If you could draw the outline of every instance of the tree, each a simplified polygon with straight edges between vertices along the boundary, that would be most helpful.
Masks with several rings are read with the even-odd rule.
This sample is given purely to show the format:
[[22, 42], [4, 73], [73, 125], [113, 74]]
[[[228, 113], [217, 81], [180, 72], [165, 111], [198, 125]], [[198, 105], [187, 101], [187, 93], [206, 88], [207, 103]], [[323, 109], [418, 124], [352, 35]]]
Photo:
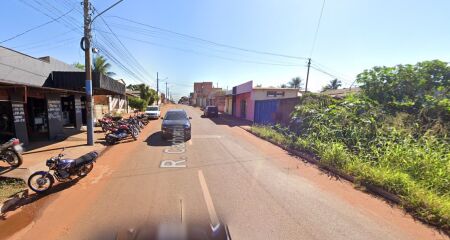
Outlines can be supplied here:
[[108, 70], [111, 68], [111, 64], [107, 62], [107, 60], [102, 56], [98, 56], [94, 58], [93, 63], [93, 72], [100, 73], [107, 76], [111, 76], [115, 75], [115, 73]]
[[80, 69], [81, 70], [85, 70], [85, 65], [78, 62], [77, 62], [73, 64], [74, 67]]
[[288, 83], [291, 88], [301, 88], [301, 87], [303, 83], [302, 84], [302, 79], [299, 77], [294, 77], [296, 78], [292, 78], [292, 80]]
[[362, 73], [357, 76], [357, 80], [364, 94], [371, 99], [376, 101], [392, 113], [405, 112], [413, 115], [415, 119], [420, 120], [422, 126], [433, 126], [437, 124], [446, 125], [445, 129], [450, 129], [450, 68], [449, 63], [437, 60], [420, 62], [414, 65], [409, 64], [390, 67], [375, 67]]
[[323, 91], [329, 90], [333, 90], [337, 89], [342, 86], [342, 85], [341, 81], [336, 78], [332, 80], [324, 87], [323, 88], [322, 92]]
[[262, 86], [262, 84], [257, 84], [256, 86], [257, 88], [261, 88]]
[[137, 85], [128, 85], [127, 88], [128, 89], [135, 91], [139, 91], [140, 99], [144, 100], [145, 101], [147, 105], [151, 105], [158, 101], [159, 100], [159, 96], [157, 94], [156, 90], [152, 89], [147, 85], [143, 84], [139, 84]]
[[282, 84], [281, 83], [280, 88], [287, 88], [287, 85], [286, 84]]
[[147, 105], [146, 101], [143, 100], [143, 99], [135, 97], [129, 97], [128, 102], [130, 107], [138, 110], [143, 111]]

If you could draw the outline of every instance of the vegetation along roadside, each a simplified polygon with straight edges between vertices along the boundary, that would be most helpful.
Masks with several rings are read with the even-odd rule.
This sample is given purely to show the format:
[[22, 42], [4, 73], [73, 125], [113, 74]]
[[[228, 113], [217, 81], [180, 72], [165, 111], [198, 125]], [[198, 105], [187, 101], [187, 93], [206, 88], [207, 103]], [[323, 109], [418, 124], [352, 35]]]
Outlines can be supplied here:
[[399, 65], [392, 67], [375, 67], [358, 75], [357, 81], [363, 91], [359, 94], [347, 96], [342, 99], [335, 99], [321, 94], [307, 94], [301, 97], [301, 101], [292, 114], [292, 120], [290, 126], [268, 126], [256, 125], [252, 127], [252, 133], [293, 149], [311, 152], [318, 156], [323, 164], [355, 177], [356, 181], [371, 184], [382, 188], [400, 197], [402, 207], [420, 219], [438, 227], [449, 235], [450, 229], [450, 145], [449, 135], [450, 129], [450, 68], [446, 62], [435, 60], [422, 62], [412, 65]]

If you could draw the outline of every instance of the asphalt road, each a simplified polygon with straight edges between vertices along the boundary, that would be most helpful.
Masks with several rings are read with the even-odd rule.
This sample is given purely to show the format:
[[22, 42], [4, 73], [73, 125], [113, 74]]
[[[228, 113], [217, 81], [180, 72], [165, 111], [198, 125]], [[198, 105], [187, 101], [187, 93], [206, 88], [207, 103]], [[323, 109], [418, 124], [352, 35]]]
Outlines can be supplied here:
[[152, 121], [143, 132], [137, 141], [116, 145], [102, 155], [91, 174], [74, 185], [45, 197], [33, 203], [39, 207], [29, 225], [16, 233], [12, 238], [21, 239], [34, 239], [38, 236], [42, 239], [83, 239], [112, 238], [117, 231], [142, 227], [154, 228], [163, 224], [182, 222], [202, 225], [220, 221], [227, 224], [233, 239], [284, 239], [447, 239], [444, 235], [416, 221], [395, 206], [391, 206], [382, 200], [356, 189], [349, 183], [339, 180], [292, 156], [281, 149], [254, 136], [226, 120], [202, 118], [200, 110], [185, 106], [172, 105], [171, 108], [184, 108], [192, 118], [192, 139], [184, 144], [174, 147], [160, 138], [160, 120]]

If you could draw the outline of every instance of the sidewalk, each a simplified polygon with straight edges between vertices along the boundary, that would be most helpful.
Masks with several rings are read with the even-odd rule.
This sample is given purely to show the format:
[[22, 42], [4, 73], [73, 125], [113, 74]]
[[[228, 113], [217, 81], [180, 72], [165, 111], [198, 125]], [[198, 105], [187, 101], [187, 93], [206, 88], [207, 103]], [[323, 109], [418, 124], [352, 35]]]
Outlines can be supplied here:
[[86, 145], [87, 134], [85, 130], [77, 133], [73, 133], [63, 140], [61, 141], [45, 141], [33, 142], [24, 147], [25, 151], [23, 154], [23, 164], [18, 168], [14, 169], [10, 169], [7, 165], [2, 163], [0, 167], [0, 176], [5, 177], [11, 177], [24, 179], [26, 181], [31, 173], [40, 170], [48, 170], [48, 168], [45, 164], [47, 159], [53, 156], [57, 156], [65, 147], [64, 153], [66, 158], [76, 158], [87, 153], [87, 152], [94, 151], [102, 152], [106, 149], [106, 145], [104, 145], [104, 139], [105, 133], [101, 132], [101, 128], [95, 126], [94, 131], [94, 140], [95, 138], [94, 146], [90, 146]]

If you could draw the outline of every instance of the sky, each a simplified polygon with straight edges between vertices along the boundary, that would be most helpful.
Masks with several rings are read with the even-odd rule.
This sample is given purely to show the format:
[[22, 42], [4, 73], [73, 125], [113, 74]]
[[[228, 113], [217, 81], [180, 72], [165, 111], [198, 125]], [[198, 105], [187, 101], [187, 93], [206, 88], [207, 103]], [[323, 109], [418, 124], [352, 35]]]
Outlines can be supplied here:
[[[342, 81], [344, 87], [348, 87], [354, 82], [356, 75], [375, 66], [392, 66], [398, 64], [413, 64], [420, 61], [438, 59], [450, 62], [450, 1], [444, 0], [419, 1], [415, 0], [326, 0], [319, 27], [318, 23], [323, 0], [153, 0], [125, 0], [95, 20], [93, 26], [94, 47], [111, 62], [115, 78], [122, 78], [128, 83], [145, 83], [156, 88], [156, 73], [159, 72], [161, 90], [167, 82], [174, 99], [187, 95], [193, 91], [193, 82], [212, 81], [214, 85], [227, 89], [250, 80], [263, 86], [279, 86], [298, 76], [305, 81], [307, 70], [307, 59], [311, 57], [313, 67], [310, 72], [308, 90], [318, 91], [331, 80], [336, 77]], [[82, 7], [79, 0], [13, 0], [1, 2], [0, 20], [2, 24], [0, 35], [1, 42], [27, 30], [62, 16], [57, 20], [10, 40], [0, 44], [35, 57], [50, 56], [69, 63], [84, 62], [84, 54], [79, 45], [82, 34]], [[94, 15], [112, 5], [117, 0], [90, 0], [96, 11]]]

